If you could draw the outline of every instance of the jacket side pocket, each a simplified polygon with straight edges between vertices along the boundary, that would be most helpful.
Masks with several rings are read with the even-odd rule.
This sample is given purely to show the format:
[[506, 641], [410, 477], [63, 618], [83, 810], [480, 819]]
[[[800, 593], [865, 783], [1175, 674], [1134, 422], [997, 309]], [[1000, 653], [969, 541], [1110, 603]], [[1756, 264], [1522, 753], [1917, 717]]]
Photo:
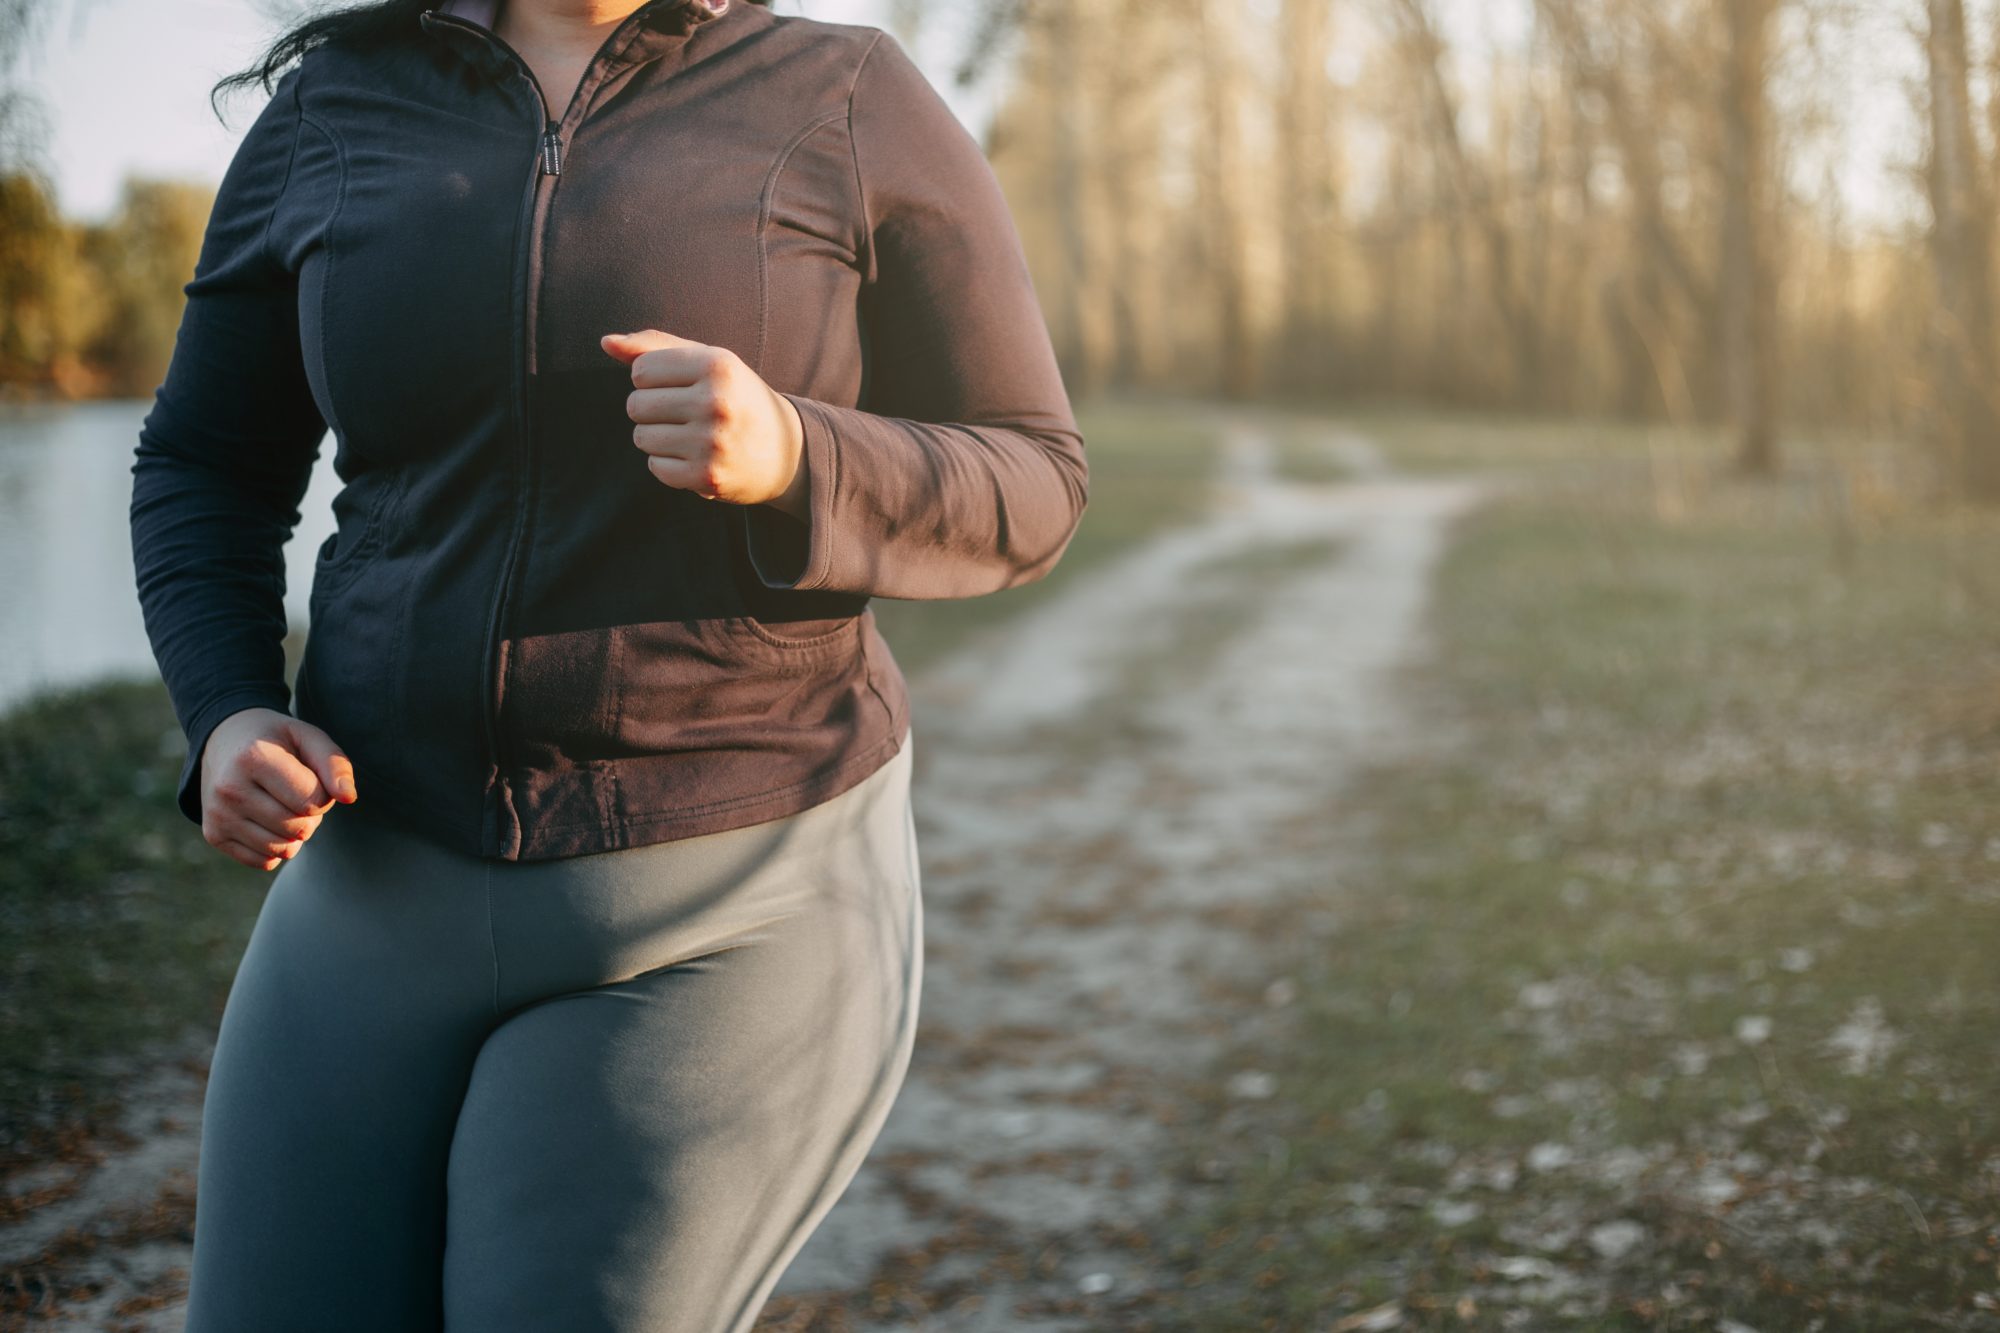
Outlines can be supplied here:
[[337, 522], [336, 530], [322, 542], [316, 554], [310, 603], [315, 610], [334, 592], [346, 586], [371, 553], [379, 548], [389, 521], [388, 513], [400, 496], [406, 474], [399, 469], [392, 473], [368, 472], [337, 494], [333, 504]]

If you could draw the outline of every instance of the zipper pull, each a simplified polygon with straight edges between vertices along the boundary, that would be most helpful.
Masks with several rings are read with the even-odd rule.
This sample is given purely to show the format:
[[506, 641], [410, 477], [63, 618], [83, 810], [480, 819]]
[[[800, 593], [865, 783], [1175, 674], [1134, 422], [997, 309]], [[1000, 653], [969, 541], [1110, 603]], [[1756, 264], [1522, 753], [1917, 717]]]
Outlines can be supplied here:
[[540, 148], [542, 175], [559, 175], [561, 171], [561, 140], [559, 135], [557, 122], [550, 119], [541, 137]]

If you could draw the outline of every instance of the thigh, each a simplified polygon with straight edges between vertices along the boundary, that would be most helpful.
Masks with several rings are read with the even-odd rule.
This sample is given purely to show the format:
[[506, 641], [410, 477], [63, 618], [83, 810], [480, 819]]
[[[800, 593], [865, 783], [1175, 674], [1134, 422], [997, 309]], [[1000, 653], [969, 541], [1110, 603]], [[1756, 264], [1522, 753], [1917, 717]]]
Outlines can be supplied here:
[[[877, 1135], [908, 1067], [921, 981], [921, 903], [908, 806], [876, 821], [874, 855], [824, 858], [826, 881], [791, 891], [749, 884], [785, 909], [707, 952], [627, 979], [549, 998], [508, 1017], [481, 1050], [451, 1150], [445, 1282], [446, 1329], [468, 1333], [562, 1329], [575, 1332], [734, 1333], [749, 1328], [781, 1272], [853, 1176]], [[785, 857], [782, 871], [796, 877], [813, 858]], [[871, 882], [857, 882], [845, 864], [870, 866]]]
[[439, 1325], [445, 1165], [457, 1110], [480, 1042], [493, 1023], [492, 964], [481, 863], [335, 810], [272, 882], [226, 1001], [205, 1097], [187, 1328], [190, 1333], [285, 1330], [435, 1330]]

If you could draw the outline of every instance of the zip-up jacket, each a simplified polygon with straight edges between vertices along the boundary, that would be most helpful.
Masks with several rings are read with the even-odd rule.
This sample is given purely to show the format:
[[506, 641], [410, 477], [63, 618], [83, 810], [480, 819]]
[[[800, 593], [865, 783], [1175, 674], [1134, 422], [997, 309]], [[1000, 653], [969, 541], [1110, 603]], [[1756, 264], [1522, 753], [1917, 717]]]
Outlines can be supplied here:
[[[783, 16], [747, 1], [649, 0], [607, 35], [568, 101], [545, 101], [531, 68], [491, 27], [492, 0], [456, 0], [382, 45], [320, 44], [287, 72], [235, 152], [209, 218], [170, 364], [139, 434], [129, 519], [145, 627], [189, 744], [176, 799], [201, 823], [200, 757], [215, 724], [246, 706], [285, 710], [324, 729], [354, 763], [360, 800], [473, 855], [535, 861], [696, 835], [793, 814], [855, 785], [896, 753], [909, 722], [905, 681], [875, 625], [869, 598], [959, 599], [1038, 579], [1064, 552], [1087, 501], [1084, 451], [1014, 225], [980, 147], [892, 35], [876, 27]], [[652, 328], [732, 350], [799, 410], [810, 516], [707, 499], [655, 480], [633, 438], [631, 370], [600, 347], [600, 335]], [[284, 675], [283, 555], [323, 436], [335, 446], [337, 531], [317, 551], [295, 701]]]

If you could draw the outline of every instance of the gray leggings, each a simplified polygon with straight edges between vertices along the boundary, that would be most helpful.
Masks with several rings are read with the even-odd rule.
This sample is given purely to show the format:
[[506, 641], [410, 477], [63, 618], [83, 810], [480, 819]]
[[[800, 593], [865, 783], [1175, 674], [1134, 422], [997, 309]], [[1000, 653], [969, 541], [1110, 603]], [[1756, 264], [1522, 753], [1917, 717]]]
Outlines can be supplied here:
[[548, 862], [514, 863], [470, 858], [401, 828], [338, 806], [273, 881], [226, 1004], [205, 1097], [188, 1333], [361, 1332], [737, 1333], [750, 1327], [780, 1275], [850, 1181], [879, 1131], [909, 1065], [922, 967], [920, 884], [909, 792], [913, 750], [907, 737], [899, 755], [856, 787], [794, 816], [693, 838]]

